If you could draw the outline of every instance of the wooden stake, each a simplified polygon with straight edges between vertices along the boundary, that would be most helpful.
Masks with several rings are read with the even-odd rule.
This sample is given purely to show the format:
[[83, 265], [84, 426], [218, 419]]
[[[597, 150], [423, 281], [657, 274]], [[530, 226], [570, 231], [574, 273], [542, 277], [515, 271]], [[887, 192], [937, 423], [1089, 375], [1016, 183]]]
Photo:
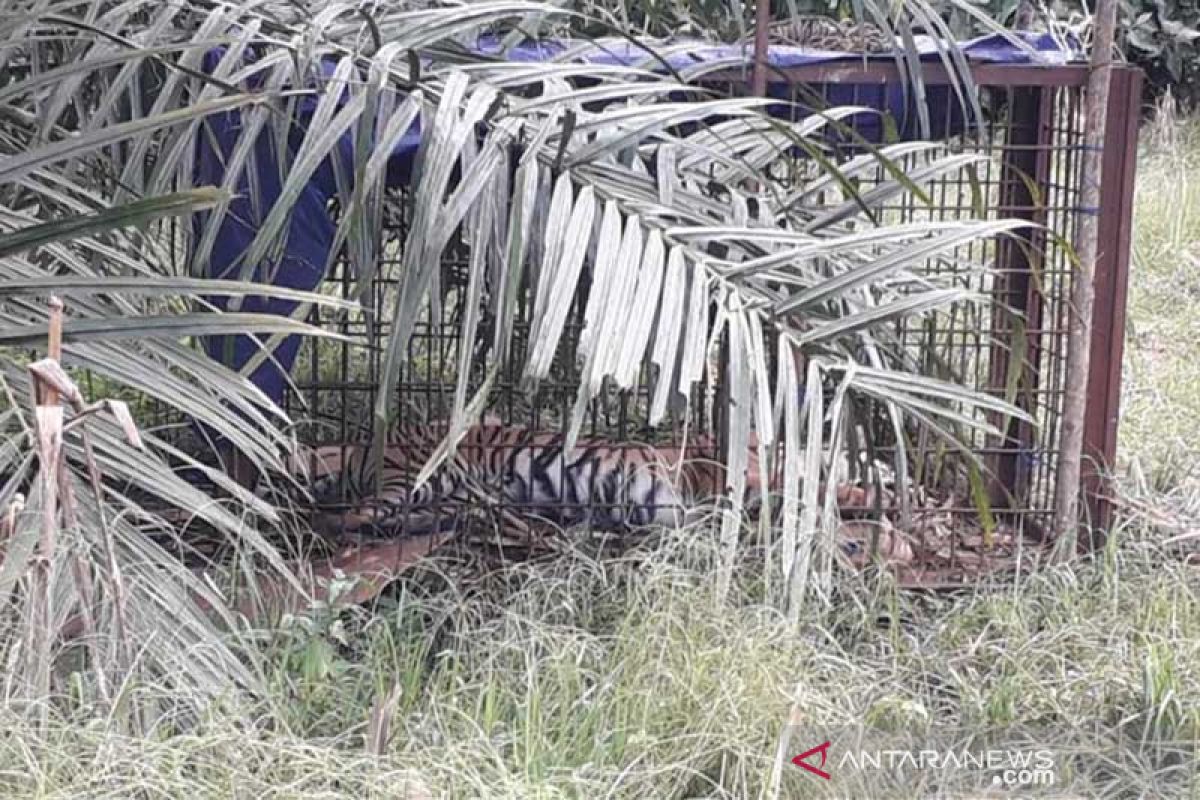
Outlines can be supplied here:
[[[30, 613], [32, 628], [30, 634], [34, 693], [39, 701], [39, 719], [44, 727], [48, 720], [46, 701], [50, 694], [52, 645], [54, 637], [52, 626], [54, 618], [52, 577], [54, 557], [57, 546], [59, 488], [57, 474], [60, 467], [61, 442], [63, 422], [60, 394], [56, 387], [40, 381], [32, 375], [42, 500], [42, 531], [32, 571]], [[57, 361], [61, 360], [63, 304], [59, 298], [51, 297], [50, 304], [47, 358]]]
[[[49, 303], [50, 312], [49, 317], [47, 358], [61, 363], [63, 314], [64, 305], [61, 299], [57, 297], [51, 297]], [[38, 403], [46, 405], [57, 405], [59, 401], [59, 393], [56, 387], [45, 383]]]
[[1094, 38], [1086, 97], [1085, 148], [1081, 166], [1082, 184], [1079, 201], [1080, 213], [1074, 245], [1079, 261], [1072, 290], [1069, 312], [1068, 353], [1055, 504], [1055, 530], [1056, 542], [1053, 560], [1062, 561], [1074, 556], [1080, 523], [1081, 469], [1095, 291], [1094, 278], [1097, 259], [1104, 137], [1113, 59], [1113, 45], [1116, 16], [1116, 0], [1098, 0], [1094, 20]]
[[767, 56], [769, 44], [770, 0], [757, 0], [755, 10], [754, 43], [754, 67], [752, 79], [752, 94], [757, 97], [765, 96], [767, 84]]

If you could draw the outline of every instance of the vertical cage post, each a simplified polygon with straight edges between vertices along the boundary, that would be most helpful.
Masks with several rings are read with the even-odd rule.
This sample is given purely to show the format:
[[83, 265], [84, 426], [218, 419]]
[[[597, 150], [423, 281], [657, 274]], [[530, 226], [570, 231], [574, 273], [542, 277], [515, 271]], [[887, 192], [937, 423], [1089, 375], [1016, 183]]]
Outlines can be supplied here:
[[767, 57], [769, 45], [770, 0], [756, 0], [755, 10], [754, 43], [754, 67], [752, 77], [752, 96], [760, 97], [766, 95], [767, 79]]
[[[1017, 369], [1021, 378], [1015, 404], [1034, 414], [1039, 378], [1036, 343], [1041, 326], [1042, 298], [1033, 276], [1041, 269], [1045, 253], [1043, 233], [1033, 228], [997, 241], [994, 299], [989, 360], [989, 388], [1003, 395], [1010, 382], [1010, 372]], [[1008, 90], [1009, 112], [1001, 156], [1000, 194], [997, 212], [1001, 218], [1022, 219], [1041, 226], [1046, 222], [1045, 200], [1049, 181], [1054, 87], [1020, 86]], [[996, 508], [1012, 509], [1021, 507], [1029, 479], [1029, 466], [1021, 461], [1033, 448], [1034, 431], [1030, 423], [1011, 419], [988, 459], [990, 471], [989, 502]]]
[[1103, 183], [1100, 197], [1098, 254], [1095, 278], [1095, 312], [1090, 344], [1092, 366], [1088, 379], [1082, 474], [1085, 509], [1095, 537], [1093, 545], [1103, 542], [1111, 522], [1112, 506], [1109, 497], [1107, 474], [1114, 464], [1116, 456], [1127, 294], [1132, 230], [1132, 216], [1138, 125], [1143, 78], [1141, 71], [1130, 67], [1113, 68], [1107, 108], [1103, 158]]

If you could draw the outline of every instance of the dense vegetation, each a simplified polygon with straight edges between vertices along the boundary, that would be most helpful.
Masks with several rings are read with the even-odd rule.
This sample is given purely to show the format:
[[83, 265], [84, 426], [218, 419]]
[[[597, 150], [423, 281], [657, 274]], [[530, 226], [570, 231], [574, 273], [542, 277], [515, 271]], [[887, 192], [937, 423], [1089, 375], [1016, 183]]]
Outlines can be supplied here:
[[[551, 175], [567, 209], [597, 221], [602, 244], [659, 236], [694, 261], [687, 236], [721, 236], [736, 261], [771, 253], [738, 216], [746, 181], [769, 182], [755, 145], [797, 139], [732, 101], [717, 101], [747, 159], [732, 169], [646, 104], [634, 135], [582, 110], [518, 102], [553, 71], [542, 66], [514, 75], [453, 46], [482, 27], [503, 30], [515, 14], [528, 22], [553, 9], [495, 2], [460, 10], [382, 11], [368, 22], [349, 5], [310, 15], [294, 4], [90, 3], [30, 3], [0, 18], [4, 72], [0, 109], [0, 391], [0, 511], [15, 509], [0, 548], [0, 662], [0, 794], [10, 796], [685, 797], [805, 796], [804, 774], [780, 769], [779, 734], [788, 720], [805, 731], [867, 718], [916, 729], [956, 725], [972, 731], [1014, 721], [1123, 727], [1161, 738], [1196, 737], [1200, 719], [1186, 699], [1200, 690], [1200, 597], [1194, 570], [1166, 538], [1190, 532], [1198, 499], [1191, 460], [1199, 443], [1185, 413], [1199, 396], [1186, 343], [1195, 324], [1175, 297], [1192, 279], [1200, 202], [1167, 200], [1158, 188], [1198, 172], [1193, 129], [1162, 122], [1140, 186], [1122, 527], [1096, 559], [944, 598], [901, 593], [886, 575], [839, 582], [834, 603], [782, 595], [779, 566], [709, 530], [656, 539], [616, 560], [581, 546], [560, 558], [481, 575], [448, 558], [425, 562], [374, 607], [360, 608], [334, 596], [266, 631], [230, 618], [214, 626], [204, 609], [225, 607], [216, 589], [179, 565], [169, 545], [197, 517], [234, 547], [248, 571], [284, 575], [274, 537], [290, 532], [276, 509], [148, 429], [133, 437], [120, 404], [87, 406], [104, 398], [154, 398], [225, 436], [258, 473], [279, 477], [290, 444], [286, 421], [232, 369], [196, 356], [186, 337], [230, 330], [324, 335], [293, 321], [207, 312], [215, 288], [239, 298], [257, 290], [244, 282], [198, 282], [174, 217], [229, 208], [229, 194], [194, 185], [188, 148], [203, 115], [234, 109], [286, 139], [290, 95], [277, 90], [329, 58], [350, 88], [313, 86], [323, 124], [299, 142], [289, 181], [329, 151], [338, 134], [359, 125], [401, 133], [418, 114], [443, 138], [426, 152], [417, 196], [440, 209], [407, 245], [411, 275], [438, 261], [439, 232], [462, 223], [446, 197], [456, 128], [485, 128], [481, 151], [509, 136], [539, 143], [523, 165], [530, 184]], [[819, 354], [849, 392], [875, 392], [904, 412], [905, 393], [857, 383], [836, 368], [884, 339], [903, 299], [937, 305], [946, 287], [892, 288], [877, 264], [946, 238], [997, 234], [1004, 224], [882, 231], [865, 257], [848, 230], [797, 207], [770, 220], [839, 260], [843, 281], [864, 286], [887, 313], [856, 308], [848, 291], [828, 290], [840, 331], [819, 340]], [[70, 319], [63, 361], [87, 392], [74, 412], [89, 421], [66, 432], [65, 513], [46, 551], [43, 495], [30, 489], [47, 450], [36, 438], [28, 348], [42, 356], [50, 292], [66, 297]], [[716, 4], [591, 5], [590, 15], [652, 33], [691, 20], [695, 30], [731, 38], [748, 16], [722, 31]], [[519, 247], [530, 217], [540, 240], [586, 248], [587, 236], [490, 180], [479, 160], [483, 196], [518, 208], [502, 239]], [[380, 165], [367, 161], [344, 222], [349, 250], [370, 263]], [[751, 331], [766, 323], [748, 309], [791, 300], [766, 293], [752, 272], [721, 285], [746, 306], [726, 319]], [[630, 164], [666, 143], [694, 158], [665, 192]], [[1124, 774], [1078, 774], [1073, 790], [1098, 790], [1104, 781], [1156, 797], [1155, 768], [1132, 764]], [[666, 94], [678, 85], [637, 83], [618, 69], [599, 95]], [[749, 368], [740, 392], [747, 417], [757, 391], [802, 386]], [[249, 67], [232, 58], [208, 76], [197, 65], [214, 43], [261, 56]], [[988, 404], [932, 379], [922, 385], [935, 408]], [[179, 476], [180, 468], [206, 471], [221, 496], [219, 504]], [[909, 363], [883, 360], [879, 370], [906, 384], [925, 377]], [[255, 256], [271, 254], [286, 220], [271, 218]], [[467, 223], [474, 242], [496, 234], [478, 214]], [[824, 444], [810, 432], [790, 457], [807, 458]], [[295, 300], [351, 310], [330, 297], [297, 292]], [[724, 206], [699, 191], [723, 176]], [[880, 797], [895, 787], [869, 783], [846, 791]], [[907, 196], [910, 186], [899, 180], [877, 203]], [[832, 580], [832, 565], [813, 566], [813, 583]], [[404, 61], [405, 49], [423, 50], [431, 62]], [[959, 167], [929, 158], [930, 175]], [[247, 92], [251, 75], [275, 92]], [[401, 313], [425, 301], [416, 288]], [[566, 125], [597, 135], [571, 140]]]

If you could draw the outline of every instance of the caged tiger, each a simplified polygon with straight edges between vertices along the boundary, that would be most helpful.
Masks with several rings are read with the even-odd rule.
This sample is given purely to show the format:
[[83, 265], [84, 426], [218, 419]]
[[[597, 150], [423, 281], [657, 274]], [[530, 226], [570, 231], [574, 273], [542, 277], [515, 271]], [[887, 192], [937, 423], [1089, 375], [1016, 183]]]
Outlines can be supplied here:
[[[311, 523], [315, 531], [326, 536], [353, 534], [374, 538], [420, 535], [457, 529], [460, 511], [469, 506], [499, 511], [503, 528], [527, 531], [531, 524], [546, 523], [559, 527], [586, 526], [599, 532], [654, 527], [676, 528], [693, 524], [711, 514], [724, 482], [724, 470], [714, 456], [717, 451], [710, 437], [695, 437], [686, 447], [581, 439], [566, 453], [563, 435], [503, 424], [491, 417], [467, 429], [452, 454], [414, 491], [417, 475], [447, 434], [444, 426], [402, 425], [391, 432], [382, 456], [382, 471], [376, 481], [376, 466], [366, 445], [332, 446], [301, 452], [291, 463], [294, 478], [313, 503]], [[891, 494], [843, 484], [835, 492], [842, 513], [891, 505]], [[747, 508], [752, 513], [762, 490], [756, 443], [752, 442], [747, 475]], [[782, 504], [772, 503], [774, 515]], [[773, 479], [769, 491], [779, 487]]]
[[654, 525], [681, 526], [697, 518], [700, 503], [686, 501], [703, 495], [705, 488], [712, 485], [713, 466], [695, 458], [683, 459], [680, 450], [633, 443], [614, 444], [598, 439], [580, 439], [569, 453], [564, 450], [563, 435], [504, 425], [492, 419], [468, 427], [452, 454], [414, 491], [418, 473], [447, 434], [444, 426], [402, 425], [390, 432], [378, 476], [367, 445], [329, 446], [298, 454], [291, 470], [318, 509], [313, 525], [320, 533], [358, 533], [381, 537], [430, 533], [455, 523], [451, 510], [465, 505], [501, 506], [515, 514], [564, 527], [585, 524], [603, 530]]

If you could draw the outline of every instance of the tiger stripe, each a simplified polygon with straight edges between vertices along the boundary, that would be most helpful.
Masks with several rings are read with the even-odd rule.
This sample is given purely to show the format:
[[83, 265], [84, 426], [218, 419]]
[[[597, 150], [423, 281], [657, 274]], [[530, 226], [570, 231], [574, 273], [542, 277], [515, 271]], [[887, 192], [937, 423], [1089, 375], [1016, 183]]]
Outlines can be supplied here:
[[[700, 483], [715, 486], [715, 480], [693, 464], [681, 463], [682, 454], [676, 447], [674, 464], [663, 457], [672, 451], [639, 444], [580, 439], [571, 453], [564, 452], [562, 434], [532, 431], [521, 427], [486, 423], [470, 427], [452, 455], [417, 492], [411, 490], [418, 473], [444, 437], [445, 431], [431, 426], [404, 426], [392, 432], [384, 450], [378, 482], [368, 446], [326, 447], [311, 451], [292, 467], [297, 474], [309, 472], [308, 491], [318, 508], [367, 501], [377, 508], [371, 528], [397, 525], [406, 533], [420, 533], [437, 526], [437, 509], [484, 498], [559, 525], [588, 524], [601, 529], [653, 525], [679, 526], [695, 518], [693, 487]], [[367, 525], [367, 513], [352, 508], [342, 527], [352, 529]]]
[[[600, 530], [653, 526], [679, 527], [699, 520], [707, 511], [708, 501], [720, 493], [725, 473], [718, 461], [696, 457], [704, 451], [714, 452], [711, 439], [699, 438], [686, 448], [580, 439], [573, 450], [564, 453], [564, 435], [487, 422], [469, 427], [454, 452], [416, 492], [411, 489], [418, 474], [445, 436], [445, 428], [410, 424], [393, 431], [385, 447], [379, 482], [368, 446], [324, 447], [307, 454], [311, 470], [308, 490], [319, 511], [314, 525], [329, 532], [368, 532], [382, 537], [440, 532], [457, 524], [451, 511], [470, 505], [505, 508], [508, 525], [519, 525], [522, 515], [561, 526], [585, 524]], [[838, 487], [838, 505], [873, 505], [873, 493], [852, 487]], [[753, 445], [746, 490], [752, 511], [760, 489], [756, 449]], [[772, 502], [772, 517], [779, 515], [781, 503]]]

